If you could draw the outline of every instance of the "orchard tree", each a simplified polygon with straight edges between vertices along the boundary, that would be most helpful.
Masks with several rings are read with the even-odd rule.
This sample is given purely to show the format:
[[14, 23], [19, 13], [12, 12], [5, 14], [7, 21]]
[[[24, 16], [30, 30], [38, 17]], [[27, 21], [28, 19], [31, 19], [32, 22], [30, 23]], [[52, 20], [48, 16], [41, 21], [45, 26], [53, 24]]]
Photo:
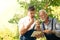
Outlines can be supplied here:
[[[23, 1], [18, 0], [16, 1], [20, 4], [20, 8], [24, 8], [25, 11], [23, 15], [27, 16], [26, 15], [27, 11], [29, 5], [34, 5], [35, 9], [36, 9], [36, 13], [35, 18], [38, 19], [39, 17], [38, 18], [38, 13], [40, 9], [45, 9], [47, 11], [49, 16], [52, 17], [57, 17], [53, 15], [51, 11], [54, 11], [51, 9], [51, 5], [52, 7], [56, 6], [60, 6], [60, 0], [30, 0], [28, 4], [27, 0]], [[18, 22], [21, 17], [25, 17], [23, 16], [22, 16], [19, 18], [18, 16], [17, 18], [18, 14], [16, 17], [16, 15], [10, 20], [8, 21], [11, 23], [17, 23], [18, 25]]]

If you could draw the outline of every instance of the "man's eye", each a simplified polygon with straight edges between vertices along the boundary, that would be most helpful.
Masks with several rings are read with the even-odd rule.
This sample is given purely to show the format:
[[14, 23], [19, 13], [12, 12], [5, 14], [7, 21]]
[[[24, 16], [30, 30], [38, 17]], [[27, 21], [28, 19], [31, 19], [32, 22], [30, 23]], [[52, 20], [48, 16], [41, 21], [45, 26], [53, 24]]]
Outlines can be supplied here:
[[31, 12], [31, 14], [32, 14], [32, 13]]

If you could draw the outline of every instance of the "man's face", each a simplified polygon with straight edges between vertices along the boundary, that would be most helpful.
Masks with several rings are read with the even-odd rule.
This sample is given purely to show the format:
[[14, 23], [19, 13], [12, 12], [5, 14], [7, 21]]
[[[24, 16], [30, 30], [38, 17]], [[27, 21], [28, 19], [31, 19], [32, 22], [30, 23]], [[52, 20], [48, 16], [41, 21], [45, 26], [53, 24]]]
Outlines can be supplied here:
[[42, 11], [42, 12], [39, 13], [40, 19], [43, 21], [45, 21], [47, 17], [48, 17], [46, 13]]
[[32, 19], [35, 15], [35, 11], [28, 11], [28, 17], [29, 15]]

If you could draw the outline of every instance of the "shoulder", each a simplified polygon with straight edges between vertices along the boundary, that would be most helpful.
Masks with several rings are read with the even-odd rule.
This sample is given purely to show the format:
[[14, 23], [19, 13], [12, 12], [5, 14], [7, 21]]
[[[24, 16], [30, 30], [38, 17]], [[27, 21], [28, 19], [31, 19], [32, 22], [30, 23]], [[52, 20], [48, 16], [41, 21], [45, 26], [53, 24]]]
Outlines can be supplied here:
[[18, 25], [19, 27], [23, 25], [25, 20], [26, 20], [26, 17], [22, 18], [21, 18], [18, 23]]
[[22, 18], [18, 21], [18, 25], [23, 24], [25, 19], [25, 18], [26, 17]]
[[56, 23], [57, 21], [57, 19], [56, 18], [52, 18], [53, 22]]
[[55, 18], [48, 17], [50, 18], [48, 19], [52, 21], [52, 19], [54, 23], [55, 22], [58, 20]]
[[24, 22], [25, 19], [26, 21], [27, 17], [23, 17], [25, 18], [22, 18], [18, 21], [20, 22]]

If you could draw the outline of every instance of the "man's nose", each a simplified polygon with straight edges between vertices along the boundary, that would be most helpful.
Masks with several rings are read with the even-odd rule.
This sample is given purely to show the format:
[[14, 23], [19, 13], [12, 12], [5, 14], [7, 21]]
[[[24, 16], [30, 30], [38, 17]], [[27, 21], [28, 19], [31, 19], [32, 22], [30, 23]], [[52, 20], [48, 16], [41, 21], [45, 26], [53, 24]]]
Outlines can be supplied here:
[[33, 16], [35, 15], [33, 14], [32, 14]]
[[44, 16], [41, 17], [44, 18]]

